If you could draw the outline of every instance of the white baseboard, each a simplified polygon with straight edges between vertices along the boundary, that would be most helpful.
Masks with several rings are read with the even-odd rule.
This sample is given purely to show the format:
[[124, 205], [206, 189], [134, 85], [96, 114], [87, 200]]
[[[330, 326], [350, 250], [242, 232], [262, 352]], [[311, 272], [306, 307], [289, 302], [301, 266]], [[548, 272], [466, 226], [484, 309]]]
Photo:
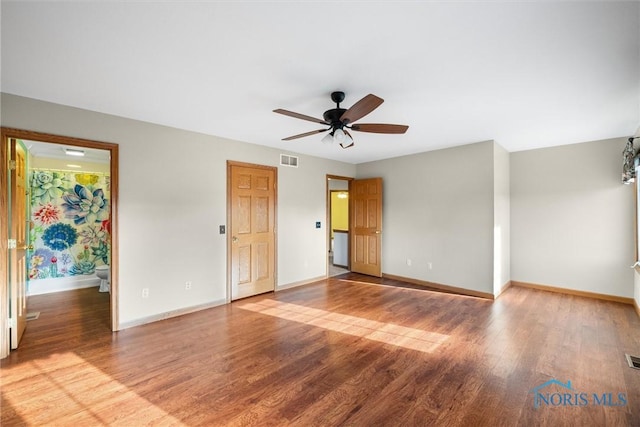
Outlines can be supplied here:
[[94, 275], [83, 275], [81, 276], [74, 276], [55, 278], [51, 278], [30, 280], [28, 284], [28, 294], [29, 296], [46, 294], [98, 286], [100, 285], [100, 279]]
[[290, 283], [289, 284], [279, 285], [276, 287], [276, 291], [292, 288], [305, 285], [326, 279], [328, 277], [323, 275], [324, 276], [320, 276], [313, 278], [304, 280]]
[[162, 313], [142, 318], [120, 323], [117, 330], [122, 330], [155, 322], [203, 310], [227, 304], [226, 300], [220, 300], [211, 302]]

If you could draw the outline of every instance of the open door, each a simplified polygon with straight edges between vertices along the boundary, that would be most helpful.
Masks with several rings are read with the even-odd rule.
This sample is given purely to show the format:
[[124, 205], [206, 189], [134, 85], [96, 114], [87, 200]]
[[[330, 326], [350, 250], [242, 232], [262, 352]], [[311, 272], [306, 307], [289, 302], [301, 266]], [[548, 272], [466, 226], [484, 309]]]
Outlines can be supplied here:
[[275, 271], [276, 259], [275, 230], [276, 188], [277, 170], [271, 167], [228, 162], [228, 209], [230, 260], [231, 300], [234, 300], [275, 290]]
[[9, 208], [10, 214], [9, 237], [9, 269], [10, 331], [10, 339], [11, 349], [16, 349], [25, 330], [26, 326], [27, 294], [26, 290], [27, 284], [27, 249], [28, 244], [27, 215], [27, 180], [26, 151], [21, 142], [14, 138], [9, 138], [10, 152], [9, 171], [10, 179], [10, 196]]
[[382, 277], [381, 261], [382, 215], [382, 178], [369, 178], [371, 179], [354, 180], [350, 181], [350, 219], [349, 224], [351, 239], [351, 271], [378, 277]]

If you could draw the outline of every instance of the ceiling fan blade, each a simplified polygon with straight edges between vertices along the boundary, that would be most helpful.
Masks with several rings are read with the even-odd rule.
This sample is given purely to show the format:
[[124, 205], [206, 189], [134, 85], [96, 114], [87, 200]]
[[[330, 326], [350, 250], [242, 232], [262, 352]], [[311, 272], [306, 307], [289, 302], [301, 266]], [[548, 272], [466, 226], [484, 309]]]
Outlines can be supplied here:
[[389, 124], [355, 124], [351, 126], [351, 130], [356, 131], [373, 133], [394, 134], [402, 134], [406, 132], [409, 126], [405, 125]]
[[384, 100], [372, 94], [368, 94], [356, 103], [350, 108], [341, 116], [340, 120], [345, 124], [351, 123], [363, 117], [371, 112], [379, 106], [384, 102]]
[[298, 113], [282, 109], [275, 109], [277, 110], [273, 110], [273, 112], [300, 119], [309, 121], [322, 124], [331, 124], [324, 120]]
[[316, 130], [300, 134], [281, 139], [284, 141], [287, 141], [304, 137], [328, 131], [329, 129], [319, 129], [321, 130]]

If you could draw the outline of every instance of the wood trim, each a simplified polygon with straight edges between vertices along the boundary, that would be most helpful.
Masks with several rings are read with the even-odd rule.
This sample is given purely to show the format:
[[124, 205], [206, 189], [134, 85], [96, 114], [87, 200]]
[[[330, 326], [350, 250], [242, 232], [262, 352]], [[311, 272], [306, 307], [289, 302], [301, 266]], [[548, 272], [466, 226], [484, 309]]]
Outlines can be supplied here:
[[515, 286], [552, 292], [589, 298], [616, 302], [633, 305], [635, 301], [633, 298], [623, 297], [585, 291], [571, 289], [539, 284], [516, 281], [511, 281], [512, 285]]
[[505, 291], [513, 285], [513, 283], [512, 281], [508, 281], [503, 285], [499, 294], [495, 295], [494, 299], [496, 299], [502, 295], [503, 295]]
[[633, 305], [636, 313], [640, 318], [640, 307], [635, 299], [633, 299]]
[[8, 357], [10, 349], [8, 319], [9, 316], [8, 309], [8, 229], [6, 225], [8, 224], [8, 196], [7, 192], [8, 186], [8, 161], [9, 137], [5, 134], [3, 128], [1, 137], [0, 158], [0, 225], [0, 260], [0, 294], [0, 359]]
[[[325, 219], [326, 229], [326, 245], [325, 256], [326, 260], [325, 275], [323, 279], [329, 276], [329, 268], [330, 270], [328, 254], [331, 242], [331, 231], [329, 226], [331, 223], [331, 192], [334, 191], [329, 188], [330, 179], [350, 182], [356, 178], [351, 177], [347, 177], [329, 174], [327, 174], [325, 179], [326, 187], [326, 215]], [[348, 255], [348, 263], [350, 263], [351, 255], [351, 245], [348, 241], [347, 257]], [[349, 198], [348, 212], [350, 210], [351, 197]], [[345, 268], [350, 269], [350, 264]]]
[[118, 304], [119, 286], [119, 240], [118, 235], [119, 217], [118, 213], [119, 205], [119, 148], [117, 144], [112, 144], [110, 151], [110, 178], [111, 210], [110, 214], [111, 226], [111, 261], [110, 265], [111, 271], [111, 276], [110, 287], [111, 295], [110, 299], [111, 309], [110, 313], [111, 317], [111, 327], [112, 331], [116, 331], [120, 329]]
[[2, 133], [12, 138], [59, 144], [107, 150], [117, 149], [118, 145], [119, 144], [66, 136], [56, 135], [26, 130], [5, 127], [1, 127]]
[[277, 171], [277, 167], [265, 165], [251, 163], [236, 161], [231, 160], [227, 160], [227, 167], [234, 166], [245, 167], [261, 169], [270, 170], [274, 169], [273, 170]]
[[[119, 159], [118, 144], [79, 138], [5, 127], [1, 127], [0, 131], [2, 135], [2, 156], [0, 162], [6, 166], [6, 151], [8, 140], [12, 138], [73, 146], [106, 150], [110, 152], [111, 208], [110, 216], [111, 222], [111, 290], [110, 297], [111, 331], [119, 331], [118, 290], [118, 214], [119, 174], [118, 169]], [[6, 271], [7, 253], [6, 245], [8, 237], [4, 228], [0, 226], [0, 271]], [[7, 288], [8, 284], [7, 278], [3, 277], [0, 281], [0, 306], [6, 307], [8, 300]], [[6, 224], [6, 216], [9, 211], [5, 194], [0, 194], [0, 214], [1, 222]], [[0, 340], [0, 358], [7, 356], [2, 352], [4, 348], [4, 334], [8, 329], [6, 320], [7, 316], [2, 315], [0, 321], [3, 334]], [[0, 188], [6, 188], [7, 184], [6, 167], [3, 166], [0, 171]]]
[[418, 285], [450, 292], [461, 295], [476, 297], [493, 300], [495, 296], [491, 293], [489, 293], [462, 288], [416, 279], [384, 273], [383, 272], [382, 277]]
[[329, 179], [332, 179], [336, 180], [351, 181], [355, 179], [356, 178], [350, 177], [341, 176], [337, 175], [327, 174], [326, 177], [328, 183]]

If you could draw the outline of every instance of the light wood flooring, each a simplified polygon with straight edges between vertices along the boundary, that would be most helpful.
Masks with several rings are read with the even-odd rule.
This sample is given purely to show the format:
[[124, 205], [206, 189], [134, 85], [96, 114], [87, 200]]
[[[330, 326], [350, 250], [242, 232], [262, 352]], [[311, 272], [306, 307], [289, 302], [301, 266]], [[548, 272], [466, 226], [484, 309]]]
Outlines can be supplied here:
[[[26, 425], [41, 426], [159, 425], [218, 426], [640, 426], [640, 371], [627, 367], [624, 353], [640, 354], [640, 321], [632, 306], [511, 286], [497, 301], [396, 286], [402, 283], [350, 273], [296, 288], [242, 300], [223, 306], [114, 333], [108, 330], [108, 296], [92, 288], [29, 298], [29, 311], [40, 311], [39, 319], [29, 322], [21, 347], [1, 363], [1, 422], [2, 426]], [[551, 402], [536, 401], [535, 388], [553, 380], [539, 392]]]

